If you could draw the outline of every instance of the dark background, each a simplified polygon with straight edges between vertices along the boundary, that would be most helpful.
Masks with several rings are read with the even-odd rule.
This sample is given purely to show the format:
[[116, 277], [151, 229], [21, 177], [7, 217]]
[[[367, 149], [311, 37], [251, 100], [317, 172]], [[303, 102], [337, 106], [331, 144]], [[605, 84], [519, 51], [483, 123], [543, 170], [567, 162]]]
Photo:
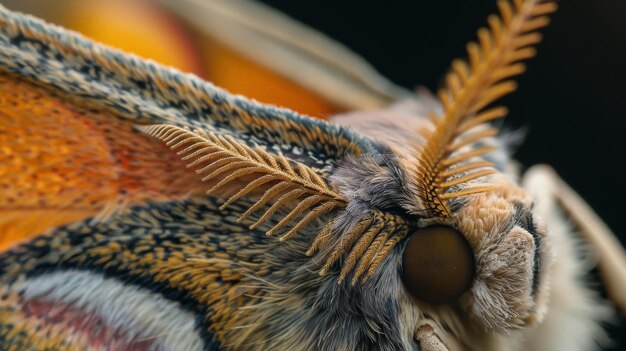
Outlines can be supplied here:
[[[526, 128], [529, 134], [515, 155], [525, 166], [541, 163], [551, 164], [563, 178], [586, 199], [620, 238], [622, 244], [626, 242], [624, 214], [626, 190], [624, 179], [626, 99], [626, 0], [567, 0], [559, 2], [559, 11], [552, 16], [552, 24], [544, 31], [544, 41], [539, 46], [539, 56], [528, 63], [528, 72], [517, 80], [520, 86], [517, 92], [502, 101], [512, 110], [505, 124], [511, 128]], [[465, 43], [475, 39], [476, 30], [486, 24], [486, 17], [497, 10], [494, 0], [398, 1], [362, 1], [266, 0], [264, 2], [321, 31], [360, 54], [391, 80], [408, 88], [422, 85], [436, 91], [452, 59], [465, 56]], [[617, 343], [615, 349], [626, 349], [626, 327], [612, 329], [611, 333]], [[626, 325], [622, 317], [617, 323]]]

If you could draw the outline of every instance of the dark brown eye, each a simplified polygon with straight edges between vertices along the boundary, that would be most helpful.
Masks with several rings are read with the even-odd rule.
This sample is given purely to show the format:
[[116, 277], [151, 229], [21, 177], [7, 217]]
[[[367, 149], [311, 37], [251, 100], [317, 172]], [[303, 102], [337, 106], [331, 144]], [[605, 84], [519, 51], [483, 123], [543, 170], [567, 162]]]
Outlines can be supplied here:
[[466, 239], [456, 230], [447, 226], [433, 226], [418, 230], [412, 235], [405, 249], [403, 257], [403, 282], [410, 293], [416, 298], [426, 303], [437, 304], [451, 302], [456, 299], [471, 286], [475, 268], [473, 252]]

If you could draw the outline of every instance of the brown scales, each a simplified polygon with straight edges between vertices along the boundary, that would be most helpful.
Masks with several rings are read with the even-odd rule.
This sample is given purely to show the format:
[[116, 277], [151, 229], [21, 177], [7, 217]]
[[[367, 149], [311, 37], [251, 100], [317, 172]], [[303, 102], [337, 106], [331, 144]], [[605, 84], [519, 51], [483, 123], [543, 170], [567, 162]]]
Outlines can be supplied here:
[[541, 41], [541, 35], [535, 31], [549, 24], [548, 15], [556, 10], [556, 5], [553, 1], [538, 0], [530, 1], [516, 0], [512, 1], [500, 0], [498, 4], [501, 16], [492, 15], [488, 18], [489, 28], [481, 28], [478, 32], [479, 41], [467, 45], [469, 61], [455, 60], [452, 64], [452, 70], [446, 77], [446, 85], [438, 94], [444, 110], [443, 117], [434, 120], [436, 128], [427, 138], [426, 142], [418, 146], [417, 162], [413, 177], [416, 182], [420, 197], [426, 201], [433, 215], [441, 217], [449, 217], [451, 213], [446, 202], [451, 199], [493, 189], [488, 183], [479, 182], [467, 183], [495, 172], [492, 164], [483, 160], [475, 161], [474, 159], [494, 150], [492, 147], [486, 146], [467, 151], [461, 149], [483, 139], [498, 134], [496, 129], [484, 125], [491, 121], [506, 116], [507, 110], [503, 107], [487, 107], [496, 100], [516, 89], [516, 83], [509, 79], [524, 72], [526, 66], [520, 61], [534, 57], [535, 51], [531, 46]]

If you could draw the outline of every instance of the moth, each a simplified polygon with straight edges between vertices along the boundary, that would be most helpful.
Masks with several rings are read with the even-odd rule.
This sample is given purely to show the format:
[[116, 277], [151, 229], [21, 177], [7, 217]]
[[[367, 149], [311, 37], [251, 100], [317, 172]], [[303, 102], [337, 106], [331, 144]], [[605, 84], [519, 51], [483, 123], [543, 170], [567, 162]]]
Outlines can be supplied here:
[[478, 42], [468, 44], [468, 58], [454, 61], [437, 96], [398, 88], [339, 45], [258, 4], [247, 2], [162, 1], [208, 34], [244, 51], [262, 64], [348, 110], [324, 121], [229, 93], [201, 79], [103, 45], [33, 17], [0, 9], [0, 348], [4, 350], [556, 350], [592, 350], [612, 309], [586, 282], [588, 266], [580, 250], [583, 245], [596, 254], [606, 290], [617, 307], [625, 308], [626, 264], [624, 250], [594, 212], [547, 166], [534, 167], [521, 177], [507, 151], [507, 137], [493, 124], [508, 113], [496, 100], [516, 89], [513, 78], [523, 72], [556, 3], [544, 0], [500, 0], [499, 14], [488, 18], [488, 27], [478, 30]]

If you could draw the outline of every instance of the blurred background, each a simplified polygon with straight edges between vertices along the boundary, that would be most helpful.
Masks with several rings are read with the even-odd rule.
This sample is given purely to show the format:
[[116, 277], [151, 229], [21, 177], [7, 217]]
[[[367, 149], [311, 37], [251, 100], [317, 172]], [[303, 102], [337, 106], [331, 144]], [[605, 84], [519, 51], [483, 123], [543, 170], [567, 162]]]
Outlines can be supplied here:
[[[503, 100], [511, 112], [504, 125], [511, 129], [524, 129], [528, 135], [517, 151], [515, 156], [525, 166], [541, 163], [551, 164], [563, 178], [586, 199], [625, 244], [626, 226], [623, 216], [626, 205], [626, 178], [622, 170], [625, 162], [626, 74], [626, 0], [569, 0], [561, 2], [550, 27], [543, 31], [545, 40], [539, 45], [539, 56], [529, 62], [527, 73], [518, 79], [519, 91]], [[200, 30], [158, 4], [147, 0], [103, 1], [66, 0], [46, 1], [4, 0], [7, 7], [34, 14], [73, 29], [98, 40], [201, 76], [228, 90], [323, 118], [342, 109], [304, 88], [274, 74], [251, 60], [240, 56], [226, 45], [202, 34]], [[487, 15], [496, 11], [495, 0], [398, 1], [359, 1], [267, 0], [263, 2], [324, 33], [362, 56], [388, 79], [409, 89], [424, 86], [433, 91], [437, 89], [452, 59], [465, 56], [465, 44], [475, 38], [476, 29], [485, 24]], [[626, 349], [626, 327], [612, 327], [611, 334], [616, 341], [615, 349]], [[616, 323], [626, 325], [622, 317]]]

